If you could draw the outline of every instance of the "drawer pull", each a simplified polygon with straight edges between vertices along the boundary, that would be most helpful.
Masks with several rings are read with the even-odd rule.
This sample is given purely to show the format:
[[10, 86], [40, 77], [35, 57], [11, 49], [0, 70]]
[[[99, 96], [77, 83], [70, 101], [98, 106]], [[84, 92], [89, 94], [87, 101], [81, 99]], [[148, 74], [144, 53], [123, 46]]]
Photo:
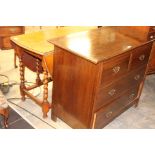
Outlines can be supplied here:
[[17, 30], [13, 28], [10, 29], [11, 32], [15, 32]]
[[135, 95], [133, 92], [129, 97], [129, 101], [130, 100], [134, 99]]
[[151, 34], [150, 39], [153, 39], [155, 37], [152, 35]]
[[106, 119], [107, 118], [111, 117], [113, 113], [111, 110], [110, 112], [106, 113], [105, 117], [106, 115]]
[[134, 78], [137, 82], [140, 78], [140, 75], [139, 74], [135, 76]]
[[142, 61], [145, 59], [145, 55], [144, 54], [139, 56], [139, 60]]
[[117, 66], [112, 69], [115, 74], [119, 72], [120, 70], [120, 66]]
[[116, 90], [114, 89], [111, 90], [107, 93], [111, 96], [113, 96], [116, 92]]

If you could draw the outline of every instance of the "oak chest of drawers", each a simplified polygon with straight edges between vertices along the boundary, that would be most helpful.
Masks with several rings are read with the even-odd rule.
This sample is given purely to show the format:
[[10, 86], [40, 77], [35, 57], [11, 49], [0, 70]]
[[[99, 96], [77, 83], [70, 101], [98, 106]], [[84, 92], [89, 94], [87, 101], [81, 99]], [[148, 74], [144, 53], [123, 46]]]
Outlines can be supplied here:
[[127, 109], [133, 105], [137, 105], [140, 96], [144, 81], [148, 62], [152, 46], [152, 41], [146, 42], [142, 42], [133, 38], [117, 32], [114, 28], [108, 28], [103, 28], [70, 35], [52, 40], [49, 41], [55, 45], [54, 53], [53, 84], [53, 89], [52, 102], [53, 106], [52, 113], [52, 119], [56, 121], [57, 116], [73, 128], [102, 128]]
[[24, 32], [24, 27], [22, 26], [0, 26], [0, 49], [4, 49], [3, 50], [7, 49], [11, 49], [12, 47], [10, 40], [10, 37], [16, 35], [23, 34]]

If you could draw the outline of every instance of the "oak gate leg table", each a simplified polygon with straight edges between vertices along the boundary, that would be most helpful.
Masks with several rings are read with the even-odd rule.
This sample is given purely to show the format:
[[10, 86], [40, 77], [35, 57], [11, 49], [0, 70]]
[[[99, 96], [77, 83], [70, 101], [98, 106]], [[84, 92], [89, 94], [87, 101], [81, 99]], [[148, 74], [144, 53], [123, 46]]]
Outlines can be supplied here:
[[[76, 32], [82, 31], [86, 31], [95, 27], [63, 27], [63, 28], [47, 30], [29, 33], [11, 37], [12, 44], [15, 51], [15, 53], [19, 58], [20, 81], [20, 88], [21, 98], [24, 102], [26, 96], [27, 96], [37, 103], [42, 109], [44, 119], [46, 116], [47, 118], [47, 114], [50, 109], [52, 104], [49, 103], [48, 98], [48, 82], [52, 80], [53, 68], [53, 54], [54, 46], [48, 42], [49, 39], [54, 38], [55, 38], [66, 35]], [[25, 67], [36, 73], [36, 81], [34, 85], [32, 86], [26, 87], [25, 82]], [[40, 85], [44, 85], [43, 95], [43, 99], [41, 100], [40, 100], [29, 92], [31, 90], [37, 87], [42, 86]], [[44, 76], [42, 81], [40, 78], [40, 75], [42, 72]], [[48, 75], [49, 73], [50, 77]]]
[[[47, 114], [49, 110], [51, 107], [50, 103], [48, 101], [48, 81], [49, 83], [52, 79], [52, 78], [48, 76], [48, 71], [45, 60], [47, 59], [51, 61], [47, 62], [51, 64], [52, 67], [52, 53], [41, 54], [36, 52], [34, 53], [31, 51], [26, 49], [22, 46], [17, 45], [19, 44], [13, 43], [13, 46], [19, 58], [19, 62], [20, 78], [20, 88], [21, 98], [24, 102], [25, 98], [25, 94], [26, 95], [34, 101], [40, 106], [42, 107], [43, 116], [44, 118], [47, 117]], [[34, 85], [30, 86], [27, 87], [25, 84], [25, 67], [29, 68], [31, 71], [36, 72], [36, 81]], [[42, 86], [40, 85], [44, 85], [43, 92], [43, 98], [44, 99], [40, 100], [36, 97], [32, 95], [29, 91], [37, 87]], [[40, 74], [43, 73], [43, 80], [40, 79]], [[50, 58], [45, 58], [48, 57]]]

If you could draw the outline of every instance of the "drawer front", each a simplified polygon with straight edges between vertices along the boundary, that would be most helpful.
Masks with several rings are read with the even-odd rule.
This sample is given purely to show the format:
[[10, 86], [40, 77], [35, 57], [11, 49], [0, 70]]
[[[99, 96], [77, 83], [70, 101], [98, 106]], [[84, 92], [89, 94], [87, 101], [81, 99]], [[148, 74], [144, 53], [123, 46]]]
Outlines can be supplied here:
[[135, 87], [131, 89], [126, 93], [124, 94], [119, 98], [106, 106], [105, 106], [101, 109], [98, 111], [94, 113], [93, 122], [93, 128], [102, 128], [111, 121], [118, 115], [123, 112], [123, 108], [124, 109], [127, 107], [129, 107], [131, 102], [133, 102], [137, 95], [138, 91], [138, 87]]
[[148, 61], [150, 54], [152, 46], [152, 43], [148, 43], [150, 44], [144, 45], [142, 46], [133, 50], [132, 54], [131, 69], [135, 69], [140, 66], [144, 65], [148, 63]]
[[2, 37], [1, 40], [1, 45], [2, 43], [1, 48], [4, 49], [11, 49], [12, 47], [10, 40], [10, 37]]
[[149, 32], [150, 31], [151, 32], [155, 32], [155, 26], [150, 26]]
[[0, 36], [8, 36], [18, 34], [23, 33], [23, 31], [24, 27], [18, 26], [19, 27], [13, 26], [9, 26], [11, 27], [0, 27]]
[[[37, 59], [31, 55], [25, 52], [23, 52], [22, 55], [22, 59], [24, 66], [25, 66], [31, 70], [31, 71], [36, 72], [37, 72], [37, 68], [36, 63], [37, 65]], [[39, 68], [38, 66], [39, 71], [38, 69], [39, 73], [41, 73], [43, 72], [42, 64], [42, 62], [40, 59], [38, 62]]]
[[139, 84], [143, 79], [145, 70], [143, 67], [139, 69], [131, 72], [129, 73], [125, 76], [117, 81], [116, 81], [113, 83], [105, 87], [100, 88], [100, 89], [97, 95], [96, 101], [94, 107], [95, 110], [97, 110], [101, 108], [103, 106], [109, 103], [120, 96], [126, 91], [130, 88], [135, 86], [139, 85]]
[[112, 81], [112, 80], [117, 78], [127, 73], [128, 71], [128, 67], [130, 56], [130, 54], [127, 54], [129, 55], [125, 55], [117, 58], [112, 59], [109, 61], [103, 64], [102, 76], [101, 79], [101, 84], [103, 83], [104, 85]]

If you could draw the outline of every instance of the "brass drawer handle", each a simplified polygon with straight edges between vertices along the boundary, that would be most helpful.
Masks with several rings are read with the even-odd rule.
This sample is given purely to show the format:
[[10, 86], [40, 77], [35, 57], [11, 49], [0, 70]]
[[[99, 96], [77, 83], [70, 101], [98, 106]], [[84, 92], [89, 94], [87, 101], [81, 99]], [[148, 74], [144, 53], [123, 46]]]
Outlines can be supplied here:
[[112, 69], [115, 74], [119, 72], [120, 70], [120, 66], [117, 66]]
[[106, 115], [106, 119], [107, 118], [111, 117], [113, 113], [111, 110], [110, 112], [106, 113], [105, 117]]
[[140, 78], [140, 75], [139, 74], [135, 76], [134, 78], [137, 82]]
[[154, 35], [152, 35], [151, 34], [150, 39], [153, 39], [154, 37]]
[[114, 89], [111, 90], [107, 93], [111, 96], [113, 96], [116, 92], [116, 90]]
[[130, 100], [134, 99], [135, 95], [133, 92], [130, 96], [129, 94], [129, 98]]
[[142, 61], [145, 59], [145, 55], [143, 54], [139, 56], [139, 60]]
[[12, 28], [9, 30], [12, 32], [16, 32], [16, 29]]

